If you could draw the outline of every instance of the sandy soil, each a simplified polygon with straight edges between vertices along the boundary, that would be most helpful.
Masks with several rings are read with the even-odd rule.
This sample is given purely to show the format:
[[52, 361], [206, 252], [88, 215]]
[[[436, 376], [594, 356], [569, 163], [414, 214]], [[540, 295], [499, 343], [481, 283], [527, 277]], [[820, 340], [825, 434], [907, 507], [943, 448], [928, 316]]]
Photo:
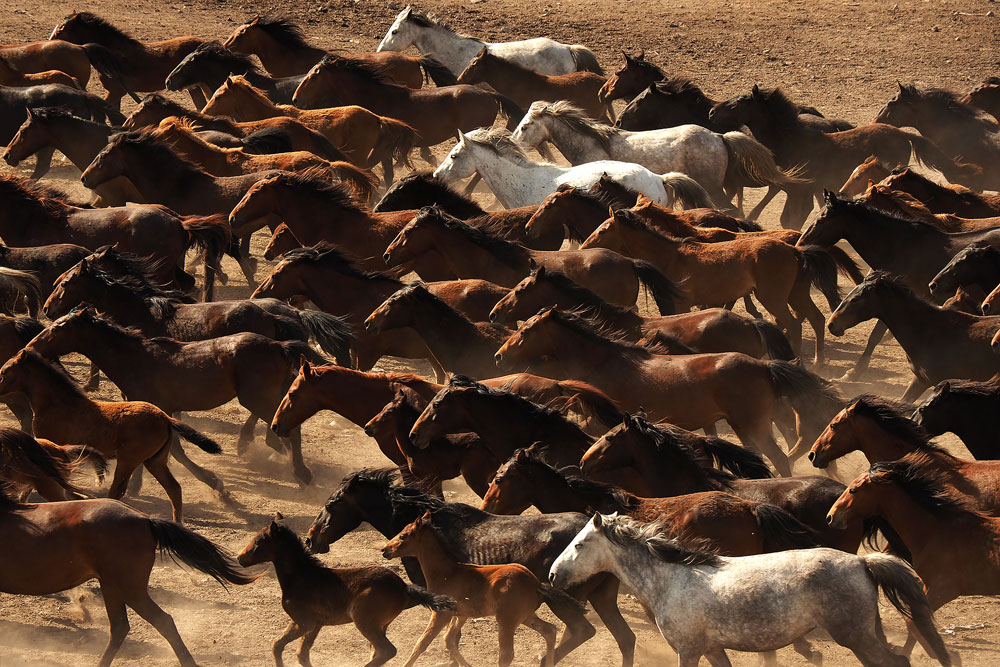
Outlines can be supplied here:
[[[811, 2], [800, 0], [724, 1], [577, 0], [572, 2], [472, 0], [466, 3], [436, 0], [420, 5], [439, 12], [460, 29], [494, 41], [544, 35], [593, 47], [608, 71], [619, 66], [618, 49], [646, 49], [647, 57], [675, 73], [693, 76], [711, 96], [722, 98], [741, 93], [754, 83], [779, 85], [828, 114], [860, 123], [871, 119], [899, 80], [964, 89], [999, 70], [997, 5], [982, 0]], [[258, 443], [243, 459], [234, 455], [236, 432], [246, 413], [237, 404], [187, 417], [187, 421], [220, 440], [226, 452], [214, 458], [195, 450], [192, 457], [218, 472], [239, 502], [236, 509], [226, 507], [184, 471], [175, 470], [184, 488], [187, 525], [235, 552], [277, 511], [284, 513], [295, 530], [304, 531], [331, 490], [345, 474], [360, 467], [382, 465], [384, 460], [361, 430], [325, 412], [304, 424], [304, 452], [315, 474], [314, 484], [303, 491], [292, 479], [287, 465]], [[151, 2], [147, 0], [93, 1], [64, 6], [17, 1], [6, 4], [0, 43], [43, 39], [70, 9], [97, 11], [143, 40], [186, 34], [223, 38], [245, 17], [267, 10], [286, 13], [302, 23], [312, 39], [324, 46], [346, 51], [373, 50], [401, 4], [359, 0]], [[277, 583], [271, 573], [252, 585], [225, 591], [205, 576], [166, 564], [153, 570], [152, 596], [172, 615], [199, 664], [271, 665], [270, 644], [286, 624]], [[67, 604], [56, 599], [4, 596], [0, 596], [0, 664], [57, 667], [94, 664], [107, 639], [107, 623], [99, 597], [86, 602], [95, 619], [88, 624], [72, 621]], [[994, 665], [998, 659], [1000, 608], [991, 598], [966, 598], [945, 606], [937, 615], [940, 626], [960, 626], [946, 641], [961, 653], [965, 666]], [[898, 397], [910, 376], [901, 349], [893, 341], [877, 349], [867, 383], [841, 385], [846, 395], [868, 390]], [[352, 626], [325, 629], [311, 654], [316, 665], [362, 664], [368, 657], [368, 646]], [[145, 666], [176, 664], [164, 640], [133, 614], [133, 629], [115, 664]], [[675, 658], [633, 599], [621, 598], [622, 609], [639, 638], [637, 665], [660, 664]], [[330, 565], [380, 562], [381, 536], [366, 527], [340, 540], [322, 560]], [[487, 620], [467, 625], [461, 650], [473, 664], [490, 664], [496, 659], [495, 623]], [[618, 665], [621, 656], [610, 636], [593, 614], [599, 634], [565, 661], [569, 665]], [[826, 376], [839, 377], [858, 355], [871, 325], [864, 325], [831, 342]], [[428, 619], [426, 610], [409, 610], [390, 629], [390, 638], [405, 656]], [[127, 499], [131, 506], [157, 516], [169, 516], [169, 505], [158, 486], [148, 482], [139, 497]], [[533, 632], [518, 632], [516, 664], [534, 664], [542, 645]], [[815, 638], [829, 666], [856, 664], [853, 656], [818, 632]], [[234, 282], [220, 290], [220, 298], [239, 298], [249, 294], [234, 264], [226, 267]], [[77, 170], [63, 164], [50, 174], [56, 184], [80, 189]], [[901, 644], [904, 629], [898, 613], [884, 612], [889, 640]], [[450, 500], [477, 501], [462, 482], [445, 485]], [[778, 652], [782, 664], [805, 664], [790, 648]], [[443, 648], [436, 643], [420, 664], [444, 660]], [[736, 665], [758, 665], [757, 656], [733, 653]], [[912, 659], [915, 665], [934, 664], [919, 648]], [[117, 390], [105, 381], [99, 397], [119, 397]], [[764, 224], [776, 227], [777, 207], [765, 213]], [[946, 440], [956, 454], [969, 455], [953, 437]], [[863, 461], [851, 458], [846, 473], [860, 472]], [[387, 359], [381, 369], [416, 368]], [[253, 245], [259, 256], [266, 239], [258, 234]], [[82, 359], [74, 358], [69, 367], [82, 374]], [[262, 260], [258, 278], [270, 267]], [[6, 412], [0, 422], [15, 424]], [[797, 473], [811, 472], [800, 462]]]

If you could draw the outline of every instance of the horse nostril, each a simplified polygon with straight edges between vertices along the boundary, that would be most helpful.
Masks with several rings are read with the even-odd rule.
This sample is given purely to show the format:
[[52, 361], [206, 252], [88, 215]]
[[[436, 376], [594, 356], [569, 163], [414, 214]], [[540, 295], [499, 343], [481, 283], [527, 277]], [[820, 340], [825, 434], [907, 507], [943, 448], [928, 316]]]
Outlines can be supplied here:
[[390, 261], [391, 257], [390, 253], [389, 252], [385, 252], [383, 256], [383, 260], [387, 263]]
[[832, 515], [827, 515], [827, 521], [828, 525], [832, 526], [833, 524], [833, 519]]
[[991, 305], [989, 302], [982, 304], [981, 309], [984, 314], [990, 311]]
[[498, 366], [502, 361], [502, 354], [498, 352], [494, 356], [495, 362]]
[[816, 456], [815, 452], [810, 451], [807, 456], [809, 461], [811, 462], [815, 461]]

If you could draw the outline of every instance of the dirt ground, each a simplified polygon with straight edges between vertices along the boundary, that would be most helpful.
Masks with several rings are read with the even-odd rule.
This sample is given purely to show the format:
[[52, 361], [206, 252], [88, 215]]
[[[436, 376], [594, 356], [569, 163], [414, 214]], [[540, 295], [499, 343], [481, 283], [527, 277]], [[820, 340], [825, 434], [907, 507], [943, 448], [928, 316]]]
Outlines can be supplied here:
[[[867, 123], [893, 93], [896, 80], [965, 90], [999, 69], [997, 5], [984, 0], [820, 2], [797, 0], [726, 1], [584, 0], [553, 2], [474, 0], [465, 3], [437, 0], [420, 4], [439, 13], [461, 30], [497, 41], [544, 35], [593, 47], [607, 70], [619, 67], [619, 49], [645, 48], [647, 57], [673, 73], [690, 75], [714, 98], [744, 93], [753, 83], [784, 86], [797, 100], [818, 106], [826, 115]], [[225, 452], [215, 458], [193, 450], [192, 457], [217, 471], [239, 503], [230, 509], [183, 470], [174, 469], [184, 488], [187, 525], [236, 553], [279, 510], [300, 533], [305, 531], [328, 494], [345, 474], [360, 467], [385, 464], [375, 446], [360, 429], [329, 413], [319, 414], [304, 425], [304, 453], [316, 476], [313, 485], [303, 491], [292, 479], [287, 464], [257, 443], [243, 459], [235, 455], [236, 434], [246, 413], [235, 403], [185, 419], [222, 442]], [[222, 39], [246, 17], [270, 10], [299, 20], [315, 43], [347, 52], [373, 50], [402, 4], [357, 0], [331, 0], [152, 2], [146, 0], [92, 1], [63, 5], [18, 0], [5, 4], [0, 43], [44, 39], [62, 16], [72, 10], [94, 10], [144, 41], [185, 34]], [[270, 644], [286, 624], [276, 580], [271, 573], [252, 585], [223, 590], [206, 576], [166, 564], [153, 570], [152, 596], [173, 616], [186, 643], [201, 665], [271, 665]], [[107, 639], [107, 622], [98, 596], [87, 600], [93, 621], [75, 622], [65, 601], [0, 595], [0, 666], [63, 667], [94, 664]], [[945, 606], [937, 615], [939, 625], [953, 630], [945, 639], [967, 666], [997, 665], [1000, 636], [1000, 607], [992, 598], [965, 598]], [[898, 397], [910, 376], [901, 349], [893, 341], [878, 348], [866, 384], [841, 384], [845, 395], [871, 391]], [[311, 654], [316, 665], [362, 664], [368, 659], [368, 645], [351, 626], [324, 629]], [[177, 664], [164, 640], [133, 613], [132, 631], [115, 664], [141, 666]], [[621, 598], [622, 610], [638, 636], [637, 665], [671, 663], [675, 656], [631, 598]], [[331, 565], [383, 562], [377, 549], [385, 540], [366, 526], [336, 543], [322, 561]], [[620, 665], [620, 651], [594, 614], [590, 614], [599, 634], [562, 663], [579, 666]], [[470, 623], [463, 634], [462, 652], [474, 665], [491, 664], [496, 656], [495, 623], [486, 620]], [[871, 327], [867, 323], [832, 341], [825, 375], [838, 378], [856, 359]], [[426, 610], [409, 610], [390, 627], [390, 637], [404, 657], [428, 620]], [[160, 488], [148, 480], [139, 497], [127, 499], [131, 506], [156, 516], [169, 516], [169, 506]], [[518, 631], [515, 664], [535, 664], [542, 646], [534, 632]], [[855, 664], [854, 656], [818, 632], [814, 638], [830, 666]], [[57, 185], [82, 191], [75, 168], [59, 162], [49, 176]], [[220, 290], [219, 299], [248, 296], [235, 264], [225, 265], [233, 282]], [[901, 644], [904, 630], [900, 616], [886, 607], [884, 617], [890, 641]], [[477, 501], [463, 483], [446, 484], [449, 500]], [[438, 641], [419, 664], [431, 664], [447, 657]], [[786, 648], [778, 653], [782, 664], [805, 664], [801, 657]], [[731, 653], [736, 665], [758, 665], [757, 655]], [[384, 359], [382, 370], [428, 369]], [[764, 224], [775, 227], [779, 209], [772, 205], [765, 214]], [[851, 458], [844, 474], [861, 472], [863, 461]], [[944, 439], [957, 455], [969, 455], [953, 437]], [[918, 648], [912, 664], [935, 664]], [[100, 398], [120, 396], [105, 380]], [[258, 234], [252, 247], [260, 257], [266, 238]], [[82, 375], [82, 359], [70, 358], [70, 368]], [[262, 260], [258, 280], [271, 266]], [[812, 472], [800, 461], [796, 473]], [[5, 412], [0, 423], [16, 425]], [[292, 661], [295, 644], [285, 654]]]

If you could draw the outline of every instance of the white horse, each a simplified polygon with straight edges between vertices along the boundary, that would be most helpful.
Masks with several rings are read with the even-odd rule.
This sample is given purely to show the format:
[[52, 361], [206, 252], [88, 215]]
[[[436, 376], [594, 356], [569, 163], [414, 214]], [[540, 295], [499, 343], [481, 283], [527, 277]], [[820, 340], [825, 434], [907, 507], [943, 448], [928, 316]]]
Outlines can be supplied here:
[[656, 623], [659, 630], [678, 655], [679, 667], [696, 667], [703, 654], [713, 667], [730, 666], [725, 649], [755, 652], [772, 651], [790, 644], [803, 656], [818, 665], [822, 658], [803, 637], [817, 627], [826, 630], [835, 642], [850, 649], [864, 666], [908, 666], [908, 659], [891, 651], [883, 633], [878, 608], [879, 587], [899, 611], [911, 619], [941, 664], [950, 665], [950, 658], [938, 633], [919, 576], [902, 560], [879, 552], [860, 556], [828, 548], [803, 549], [743, 557], [722, 557], [686, 548], [676, 541], [663, 537], [657, 524], [645, 524], [629, 518], [596, 514], [557, 558], [550, 569], [549, 582], [562, 589], [602, 572], [611, 572], [632, 590]]
[[690, 124], [646, 131], [633, 132], [609, 126], [593, 120], [579, 109], [564, 101], [552, 103], [539, 101], [533, 103], [512, 135], [514, 141], [528, 148], [541, 148], [549, 141], [574, 165], [606, 159], [638, 163], [657, 173], [676, 171], [683, 172], [698, 181], [709, 193], [718, 208], [731, 208], [732, 204], [724, 192], [724, 182], [729, 171], [740, 167], [763, 185], [781, 186], [802, 182], [792, 174], [781, 170], [776, 164], [772, 153], [762, 144], [744, 133], [736, 131], [720, 134], [698, 125]]
[[562, 184], [587, 189], [605, 175], [622, 185], [666, 206], [672, 206], [676, 199], [686, 208], [712, 207], [712, 202], [707, 193], [695, 180], [682, 173], [656, 174], [638, 164], [605, 160], [566, 168], [546, 163], [537, 163], [530, 160], [513, 141], [507, 129], [487, 129], [481, 128], [465, 134], [458, 132], [458, 142], [434, 172], [434, 176], [446, 182], [452, 182], [478, 173], [491, 189], [503, 207], [510, 208], [539, 204]]
[[457, 77], [484, 46], [493, 55], [546, 75], [559, 75], [580, 71], [587, 71], [604, 74], [593, 52], [582, 45], [568, 45], [546, 38], [539, 38], [510, 42], [490, 43], [459, 33], [427, 14], [407, 6], [398, 15], [379, 45], [376, 51], [403, 51], [410, 46], [415, 46], [423, 55], [430, 55], [443, 64]]

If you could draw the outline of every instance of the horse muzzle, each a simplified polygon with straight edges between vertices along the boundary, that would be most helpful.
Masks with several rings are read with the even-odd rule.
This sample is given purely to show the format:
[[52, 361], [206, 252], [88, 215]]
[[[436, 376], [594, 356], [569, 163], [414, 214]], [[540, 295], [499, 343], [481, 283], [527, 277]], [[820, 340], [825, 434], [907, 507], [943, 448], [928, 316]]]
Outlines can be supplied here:
[[811, 462], [814, 467], [820, 469], [825, 469], [829, 463], [825, 459], [821, 458], [816, 451], [810, 451], [807, 455], [807, 459]]
[[4, 152], [3, 157], [4, 161], [9, 165], [15, 168], [21, 161], [21, 160], [13, 156], [9, 150]]

